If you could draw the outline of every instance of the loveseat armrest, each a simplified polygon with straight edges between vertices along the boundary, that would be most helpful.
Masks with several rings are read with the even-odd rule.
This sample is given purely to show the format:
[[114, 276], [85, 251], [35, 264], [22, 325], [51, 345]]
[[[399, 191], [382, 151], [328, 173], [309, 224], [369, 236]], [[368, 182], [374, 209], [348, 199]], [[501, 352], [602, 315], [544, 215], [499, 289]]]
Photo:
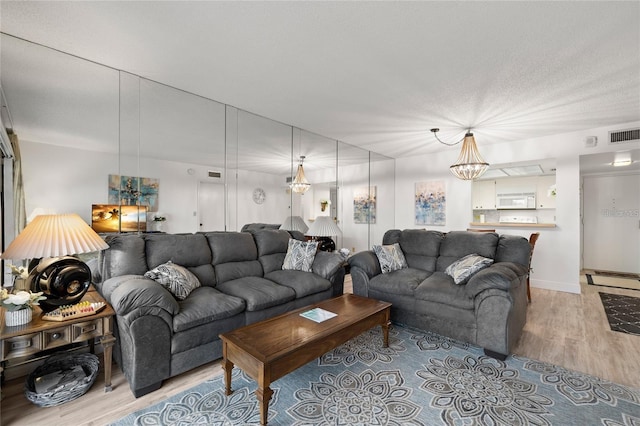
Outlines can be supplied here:
[[465, 286], [465, 292], [470, 298], [474, 298], [483, 291], [489, 289], [496, 289], [508, 292], [512, 287], [523, 283], [528, 271], [527, 267], [523, 265], [511, 262], [497, 262], [473, 275]]
[[371, 278], [382, 273], [382, 271], [377, 257], [373, 251], [362, 251], [349, 258], [348, 262], [351, 268], [357, 267], [364, 272], [368, 278]]
[[[180, 308], [175, 298], [166, 289], [156, 282], [141, 275], [125, 275], [110, 278], [103, 283], [102, 288], [102, 295], [111, 305], [118, 316], [124, 316], [136, 310], [140, 310], [139, 315], [143, 315], [147, 312], [152, 315], [158, 315], [159, 310], [165, 312], [171, 318], [179, 312]], [[168, 326], [172, 327], [170, 321]]]
[[369, 283], [370, 279], [382, 273], [378, 259], [373, 251], [362, 251], [349, 258], [350, 271], [353, 287], [353, 293], [360, 296], [368, 297]]
[[337, 253], [333, 253], [324, 251], [319, 251], [316, 254], [312, 267], [312, 272], [317, 275], [328, 280], [332, 283], [333, 290], [332, 292], [333, 296], [337, 296], [343, 293], [345, 270], [346, 263], [343, 256]]

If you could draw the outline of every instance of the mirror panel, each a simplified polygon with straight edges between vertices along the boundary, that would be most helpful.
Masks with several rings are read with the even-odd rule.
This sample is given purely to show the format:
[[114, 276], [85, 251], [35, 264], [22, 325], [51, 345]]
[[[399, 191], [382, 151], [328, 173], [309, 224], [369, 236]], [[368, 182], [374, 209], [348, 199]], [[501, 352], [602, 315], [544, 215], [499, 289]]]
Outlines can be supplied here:
[[369, 230], [370, 224], [376, 222], [377, 210], [372, 206], [373, 189], [370, 182], [369, 169], [369, 151], [339, 141], [337, 158], [338, 164], [338, 184], [340, 197], [338, 214], [343, 232], [342, 246], [353, 252], [361, 251], [370, 248]]
[[370, 165], [369, 169], [370, 177], [370, 186], [375, 189], [373, 202], [375, 202], [376, 210], [375, 221], [370, 222], [369, 233], [369, 247], [375, 244], [382, 244], [382, 240], [385, 232], [395, 228], [395, 160], [380, 154], [370, 152]]
[[118, 143], [119, 113], [118, 90], [119, 80], [118, 71], [26, 41], [0, 34], [2, 71], [0, 81], [13, 122], [3, 124], [12, 126], [20, 141], [27, 216], [31, 216], [36, 208], [46, 209], [60, 213], [78, 213], [87, 223], [91, 224], [91, 204], [106, 203], [108, 196], [107, 175], [118, 172]]
[[[221, 230], [225, 229], [224, 165], [225, 153], [225, 109], [223, 104], [145, 79], [140, 79], [140, 131], [138, 172], [142, 202], [148, 206], [148, 230], [176, 233]], [[167, 219], [160, 223], [155, 217]]]
[[255, 223], [262, 223], [274, 225], [280, 225], [289, 214], [291, 202], [291, 197], [286, 180], [290, 173], [291, 165], [291, 149], [292, 127], [242, 110], [237, 110], [237, 152], [235, 160], [235, 172], [236, 178], [235, 193], [237, 230], [241, 230], [244, 225]]

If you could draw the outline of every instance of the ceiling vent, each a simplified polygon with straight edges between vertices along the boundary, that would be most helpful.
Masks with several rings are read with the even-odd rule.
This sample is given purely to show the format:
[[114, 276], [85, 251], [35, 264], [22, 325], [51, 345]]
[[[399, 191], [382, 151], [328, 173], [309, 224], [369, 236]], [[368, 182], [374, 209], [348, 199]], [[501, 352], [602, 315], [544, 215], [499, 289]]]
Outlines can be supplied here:
[[626, 129], [628, 130], [613, 131], [609, 132], [609, 143], [612, 144], [628, 143], [629, 142], [640, 141], [640, 129]]
[[221, 178], [221, 172], [213, 171], [208, 171], [208, 177], [213, 178]]

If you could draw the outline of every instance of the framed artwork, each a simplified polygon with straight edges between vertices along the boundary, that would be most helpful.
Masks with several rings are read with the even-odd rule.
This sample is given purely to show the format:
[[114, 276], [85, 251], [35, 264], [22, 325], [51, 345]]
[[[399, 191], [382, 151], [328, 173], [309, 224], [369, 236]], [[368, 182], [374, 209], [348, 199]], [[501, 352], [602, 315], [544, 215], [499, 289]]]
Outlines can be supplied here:
[[114, 232], [145, 232], [147, 223], [147, 206], [133, 206], [104, 204], [94, 205], [92, 207], [92, 222], [91, 226], [93, 230], [99, 233]]
[[376, 220], [376, 186], [369, 187], [354, 188], [354, 223], [359, 224], [367, 224], [365, 223], [375, 224]]
[[430, 181], [428, 182], [419, 182], [415, 184], [415, 223], [418, 225], [439, 225], [444, 226], [446, 223], [446, 198], [445, 185], [444, 181]]
[[137, 205], [142, 206], [147, 206], [149, 212], [158, 212], [158, 199], [159, 183], [158, 179], [115, 175], [110, 174], [108, 188], [108, 203], [133, 206]]

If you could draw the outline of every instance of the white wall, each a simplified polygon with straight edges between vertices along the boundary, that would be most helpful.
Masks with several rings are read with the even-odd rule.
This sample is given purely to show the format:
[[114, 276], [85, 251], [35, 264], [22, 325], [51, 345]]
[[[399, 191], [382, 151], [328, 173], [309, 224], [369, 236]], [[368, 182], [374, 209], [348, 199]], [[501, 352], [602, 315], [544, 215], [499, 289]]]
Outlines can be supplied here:
[[[537, 243], [532, 263], [533, 271], [531, 279], [531, 286], [576, 293], [580, 292], [579, 278], [580, 264], [580, 183], [579, 156], [622, 149], [638, 149], [640, 143], [630, 143], [618, 148], [607, 145], [608, 131], [640, 126], [640, 121], [612, 126], [562, 134], [510, 143], [485, 145], [482, 140], [477, 140], [478, 147], [485, 160], [492, 164], [498, 164], [552, 158], [556, 159], [556, 182], [558, 194], [556, 198], [556, 228], [501, 228], [500, 233], [529, 236], [531, 232], [540, 232], [541, 236]], [[442, 151], [437, 154], [396, 159], [395, 208], [395, 224], [399, 229], [424, 227], [415, 225], [413, 200], [415, 183], [420, 181], [445, 180], [447, 197], [446, 226], [430, 226], [426, 228], [444, 231], [466, 229], [472, 220], [471, 193], [471, 183], [459, 180], [449, 173], [449, 166], [456, 160], [460, 145], [450, 149], [443, 147]], [[599, 142], [596, 147], [586, 148], [583, 143], [587, 136], [597, 136]]]

